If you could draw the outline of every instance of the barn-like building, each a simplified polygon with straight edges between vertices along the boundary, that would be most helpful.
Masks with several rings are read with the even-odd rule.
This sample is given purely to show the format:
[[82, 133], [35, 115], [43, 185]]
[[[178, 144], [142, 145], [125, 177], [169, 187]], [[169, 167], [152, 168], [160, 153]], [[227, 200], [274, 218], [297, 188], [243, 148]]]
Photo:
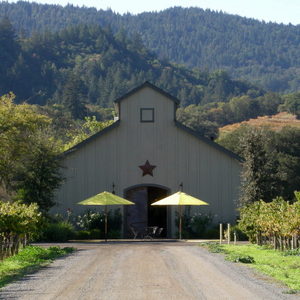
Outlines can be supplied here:
[[121, 207], [123, 215], [123, 236], [128, 236], [129, 225], [135, 223], [144, 226], [157, 226], [165, 228], [165, 235], [169, 237], [175, 237], [177, 229], [175, 223], [176, 207], [159, 207], [149, 206], [153, 202], [179, 190], [182, 183], [184, 192], [208, 202], [210, 206], [195, 206], [191, 207], [191, 213], [201, 212], [213, 214], [214, 222], [234, 222], [237, 214], [236, 207], [239, 194], [241, 165], [241, 161], [239, 157], [211, 140], [199, 135], [176, 120], [176, 111], [179, 104], [179, 100], [150, 83], [146, 82], [115, 101], [118, 119], [110, 126], [75, 146], [65, 153], [63, 170], [65, 179], [64, 183], [58, 191], [55, 199], [58, 204], [54, 207], [53, 212], [65, 213], [70, 208], [76, 215], [86, 209], [76, 203], [103, 191], [112, 191], [113, 185], [117, 195], [133, 201], [136, 205]]

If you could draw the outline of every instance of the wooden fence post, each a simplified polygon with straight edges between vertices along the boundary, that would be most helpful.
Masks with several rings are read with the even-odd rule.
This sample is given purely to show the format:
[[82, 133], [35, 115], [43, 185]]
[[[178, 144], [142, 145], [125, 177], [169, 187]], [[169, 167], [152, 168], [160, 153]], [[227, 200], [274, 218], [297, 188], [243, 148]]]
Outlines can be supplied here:
[[227, 232], [228, 244], [230, 244], [230, 223], [228, 223], [227, 226]]
[[221, 222], [219, 227], [220, 233], [219, 237], [220, 235], [220, 239], [219, 243], [222, 244], [223, 236], [223, 225]]

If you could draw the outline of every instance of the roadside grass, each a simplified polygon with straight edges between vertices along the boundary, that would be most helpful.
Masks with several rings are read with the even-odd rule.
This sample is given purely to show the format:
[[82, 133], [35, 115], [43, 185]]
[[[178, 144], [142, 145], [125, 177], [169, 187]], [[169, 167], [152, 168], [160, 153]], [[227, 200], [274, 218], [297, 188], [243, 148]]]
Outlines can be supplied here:
[[247, 245], [220, 245], [216, 243], [205, 243], [204, 247], [208, 248], [211, 252], [220, 253], [224, 253], [227, 260], [235, 262], [246, 263], [251, 267], [283, 283], [290, 289], [287, 293], [300, 293], [300, 249], [296, 250], [283, 252], [265, 247], [251, 244]]
[[56, 247], [43, 248], [36, 246], [28, 246], [23, 249], [16, 255], [5, 259], [0, 263], [0, 288], [14, 280], [18, 279], [27, 274], [33, 272], [46, 265], [50, 263], [55, 259], [63, 256], [73, 252], [76, 249], [69, 247], [64, 248]]

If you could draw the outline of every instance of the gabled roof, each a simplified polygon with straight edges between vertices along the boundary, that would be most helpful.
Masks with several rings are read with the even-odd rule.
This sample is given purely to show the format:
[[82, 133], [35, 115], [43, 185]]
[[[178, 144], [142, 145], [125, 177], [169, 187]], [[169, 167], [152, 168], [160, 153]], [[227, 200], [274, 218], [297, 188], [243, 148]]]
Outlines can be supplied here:
[[[198, 133], [190, 128], [175, 120], [175, 126], [185, 131], [194, 136], [203, 142], [209, 145], [231, 157], [241, 162], [244, 160], [239, 156], [231, 151], [203, 136]], [[120, 119], [111, 125], [93, 135], [81, 142], [64, 152], [63, 155], [66, 155], [75, 151], [91, 141], [109, 132], [120, 125]], [[145, 87], [149, 87], [155, 90], [161, 94], [167, 97], [173, 101], [177, 104], [181, 103], [178, 99], [152, 84], [146, 81], [146, 82], [130, 91], [123, 96], [113, 102], [118, 103], [133, 94]]]
[[234, 159], [239, 160], [237, 161], [243, 162], [244, 160], [238, 155], [231, 151], [227, 149], [215, 142], [206, 137], [201, 135], [197, 132], [179, 122], [175, 120], [175, 126], [185, 131], [199, 139], [203, 142], [228, 155]]
[[133, 89], [124, 95], [114, 101], [115, 103], [119, 103], [123, 100], [127, 98], [133, 94], [139, 91], [145, 87], [148, 87], [154, 89], [154, 90], [168, 98], [177, 104], [181, 103], [180, 102], [180, 100], [163, 90], [147, 81], [145, 82], [139, 86]]
[[120, 119], [109, 126], [91, 136], [79, 143], [67, 150], [62, 154], [65, 155], [66, 155], [73, 152], [77, 150], [86, 144], [87, 144], [91, 141], [105, 134], [115, 128], [119, 126], [120, 122]]

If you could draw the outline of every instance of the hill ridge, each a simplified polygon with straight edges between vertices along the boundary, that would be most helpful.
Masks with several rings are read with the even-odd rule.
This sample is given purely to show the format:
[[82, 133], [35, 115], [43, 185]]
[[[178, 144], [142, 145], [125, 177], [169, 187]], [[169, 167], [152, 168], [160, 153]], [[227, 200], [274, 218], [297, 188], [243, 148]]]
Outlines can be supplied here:
[[220, 131], [221, 135], [226, 133], [231, 132], [244, 125], [257, 126], [262, 127], [260, 126], [265, 126], [275, 131], [279, 131], [284, 127], [288, 126], [295, 127], [300, 129], [300, 120], [296, 118], [296, 115], [291, 114], [287, 112], [281, 112], [279, 113], [274, 115], [268, 116], [259, 116], [256, 118], [252, 118], [248, 120], [237, 123], [227, 125], [220, 128]]
[[110, 10], [99, 10], [91, 8], [68, 6], [46, 5], [24, 2], [13, 4], [4, 2], [0, 3], [0, 14], [9, 16], [18, 30], [25, 26], [25, 33], [46, 29], [57, 30], [69, 25], [77, 25], [81, 23], [99, 24], [105, 27], [110, 27], [115, 34], [122, 29], [129, 34], [130, 38], [139, 35], [147, 48], [156, 53], [160, 59], [164, 59], [190, 67], [196, 67], [209, 70], [224, 69], [235, 78], [240, 78], [260, 85], [269, 90], [280, 92], [294, 92], [300, 90], [300, 25], [288, 25], [261, 21], [236, 15], [197, 8], [186, 8], [174, 7], [158, 12], [146, 12], [135, 15], [129, 14], [120, 15]]

